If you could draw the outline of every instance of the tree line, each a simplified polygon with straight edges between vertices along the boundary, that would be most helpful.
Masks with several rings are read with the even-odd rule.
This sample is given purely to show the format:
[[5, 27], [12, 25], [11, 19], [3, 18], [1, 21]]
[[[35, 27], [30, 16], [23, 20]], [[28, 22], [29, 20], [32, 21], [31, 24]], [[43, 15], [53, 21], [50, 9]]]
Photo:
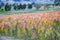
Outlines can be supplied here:
[[[34, 7], [37, 9], [39, 9], [42, 5], [33, 3], [26, 5], [28, 4], [21, 4], [21, 2], [18, 6], [18, 3], [14, 3], [13, 5], [7, 3], [3, 6], [4, 5], [0, 5], [0, 11], [4, 11], [3, 10], [7, 11], [11, 11], [12, 7], [13, 7], [14, 10], [22, 10], [27, 9], [25, 8], [32, 9]], [[50, 7], [50, 4], [47, 4], [42, 6], [46, 7], [44, 8], [48, 8], [49, 5]], [[60, 5], [58, 3], [56, 4], [52, 4], [52, 6], [55, 6]], [[1, 8], [4, 7], [4, 9]], [[28, 7], [27, 8], [27, 6], [28, 6]]]
[[[19, 5], [16, 3], [13, 4], [13, 5], [6, 3], [8, 4], [4, 5], [4, 10], [6, 11], [10, 11], [12, 8], [12, 6], [14, 10], [22, 10], [23, 8], [23, 10], [27, 8], [27, 5], [25, 4], [21, 5], [23, 4], [19, 4]], [[33, 4], [28, 4], [28, 9], [32, 9]], [[2, 11], [2, 6], [0, 4], [0, 8]]]

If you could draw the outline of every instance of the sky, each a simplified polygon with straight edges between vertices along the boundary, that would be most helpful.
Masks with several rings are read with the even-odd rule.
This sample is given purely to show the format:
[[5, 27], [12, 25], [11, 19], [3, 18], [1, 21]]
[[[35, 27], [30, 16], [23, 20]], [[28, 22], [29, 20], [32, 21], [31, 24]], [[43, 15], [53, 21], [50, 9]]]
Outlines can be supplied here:
[[[23, 1], [21, 0], [9, 0], [12, 1]], [[0, 2], [3, 1], [10, 1], [8, 0], [0, 0]], [[29, 0], [23, 0], [26, 1], [31, 1]]]
[[[12, 1], [53, 1], [51, 0], [9, 0]], [[10, 1], [8, 0], [0, 0], [1, 1]]]
[[[23, 1], [21, 0], [11, 0], [14, 1]], [[1, 1], [9, 1], [7, 0], [0, 0]], [[26, 1], [31, 1], [29, 0], [23, 0]], [[30, 0], [32, 1], [34, 0]], [[42, 0], [40, 0], [40, 1], [41, 1]]]
[[33, 2], [42, 3], [53, 3], [55, 1], [53, 0], [0, 0], [1, 3], [2, 1], [5, 2], [12, 3], [17, 2], [26, 1], [29, 2], [27, 1], [31, 2], [29, 1]]

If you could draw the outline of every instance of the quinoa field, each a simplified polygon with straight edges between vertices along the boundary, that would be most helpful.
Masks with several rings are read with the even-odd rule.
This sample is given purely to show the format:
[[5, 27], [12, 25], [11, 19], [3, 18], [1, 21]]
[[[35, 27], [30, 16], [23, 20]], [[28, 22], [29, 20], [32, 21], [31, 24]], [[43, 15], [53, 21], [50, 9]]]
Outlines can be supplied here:
[[0, 16], [0, 36], [3, 36], [11, 38], [14, 40], [14, 39], [21, 40], [60, 40], [60, 10], [54, 10], [56, 11], [46, 12], [37, 12], [29, 13], [23, 14], [25, 13], [21, 14], [23, 13], [19, 14], [15, 14], [5, 15]]

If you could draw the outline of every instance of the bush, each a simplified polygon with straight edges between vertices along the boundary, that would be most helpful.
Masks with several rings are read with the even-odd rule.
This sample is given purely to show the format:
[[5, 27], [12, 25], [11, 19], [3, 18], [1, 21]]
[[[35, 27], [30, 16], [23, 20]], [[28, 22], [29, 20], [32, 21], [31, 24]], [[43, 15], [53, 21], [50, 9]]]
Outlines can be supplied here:
[[11, 9], [11, 5], [9, 5], [8, 2], [5, 6], [5, 11], [10, 11]]

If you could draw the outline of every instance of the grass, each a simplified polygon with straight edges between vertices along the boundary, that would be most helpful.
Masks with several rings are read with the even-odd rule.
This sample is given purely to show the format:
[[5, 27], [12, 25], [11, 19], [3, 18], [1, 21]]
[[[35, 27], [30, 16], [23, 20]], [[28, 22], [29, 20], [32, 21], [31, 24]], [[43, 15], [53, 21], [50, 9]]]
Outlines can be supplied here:
[[47, 10], [42, 10], [30, 9], [27, 9], [25, 10], [14, 11], [1, 11], [0, 14], [14, 14], [23, 13], [27, 13], [36, 12], [40, 12], [45, 11]]

